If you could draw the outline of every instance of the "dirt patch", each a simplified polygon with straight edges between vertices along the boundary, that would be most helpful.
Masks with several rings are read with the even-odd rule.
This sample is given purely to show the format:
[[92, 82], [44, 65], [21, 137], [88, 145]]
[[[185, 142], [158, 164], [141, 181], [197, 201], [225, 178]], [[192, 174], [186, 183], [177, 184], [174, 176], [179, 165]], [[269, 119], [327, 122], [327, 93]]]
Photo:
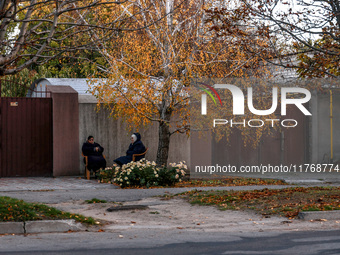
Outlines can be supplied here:
[[129, 230], [138, 229], [181, 229], [189, 231], [202, 231], [207, 232], [212, 231], [235, 232], [250, 232], [284, 230], [294, 230], [339, 229], [340, 225], [340, 221], [304, 221], [296, 219], [290, 220], [284, 217], [276, 216], [263, 216], [254, 212], [245, 210], [232, 210], [222, 211], [213, 206], [207, 206], [191, 205], [182, 199], [163, 200], [160, 198], [149, 198], [138, 201], [119, 203], [119, 205], [146, 205], [149, 209], [141, 210], [128, 210], [108, 212], [107, 209], [118, 204], [114, 203], [103, 203], [89, 204], [84, 201], [76, 201], [49, 205], [65, 211], [81, 214], [88, 217], [92, 217], [106, 224], [99, 227], [105, 231], [113, 231], [125, 229]]

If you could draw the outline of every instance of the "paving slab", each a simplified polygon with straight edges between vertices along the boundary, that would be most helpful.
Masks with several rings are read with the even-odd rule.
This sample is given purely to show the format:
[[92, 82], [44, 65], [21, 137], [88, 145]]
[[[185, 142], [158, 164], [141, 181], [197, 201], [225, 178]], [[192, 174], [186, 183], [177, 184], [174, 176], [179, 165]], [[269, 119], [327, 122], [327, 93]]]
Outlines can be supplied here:
[[0, 234], [24, 234], [24, 223], [22, 222], [4, 222], [0, 223]]
[[321, 220], [319, 219], [328, 220], [340, 220], [340, 210], [335, 210], [333, 211], [315, 211], [301, 212], [298, 214], [298, 218], [304, 220]]
[[65, 232], [70, 230], [73, 231], [79, 231], [83, 230], [83, 227], [81, 223], [78, 223], [74, 220], [43, 220], [39, 221], [27, 221], [25, 224], [25, 232], [26, 234], [37, 233], [60, 232]]

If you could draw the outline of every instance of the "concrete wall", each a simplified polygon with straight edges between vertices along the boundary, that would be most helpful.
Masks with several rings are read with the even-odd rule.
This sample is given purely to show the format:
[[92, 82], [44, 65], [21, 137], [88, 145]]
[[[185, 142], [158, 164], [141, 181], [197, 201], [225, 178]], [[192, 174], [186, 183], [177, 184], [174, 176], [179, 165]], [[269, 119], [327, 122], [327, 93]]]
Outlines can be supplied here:
[[[312, 115], [309, 126], [310, 132], [310, 147], [311, 163], [329, 163], [331, 156], [331, 149], [330, 114], [330, 96], [329, 92], [323, 94], [314, 92], [312, 93], [312, 97], [310, 101], [310, 107]], [[338, 91], [334, 90], [333, 93], [333, 162], [340, 161], [340, 95]]]
[[77, 163], [80, 156], [78, 147], [79, 141], [79, 131], [78, 94], [75, 90], [68, 86], [46, 86], [48, 92], [52, 92], [52, 106], [53, 140], [53, 176], [78, 175], [79, 173], [79, 168]]
[[[83, 143], [89, 135], [93, 135], [96, 141], [104, 147], [107, 160], [108, 166], [112, 165], [114, 159], [125, 154], [130, 142], [130, 137], [131, 133], [123, 120], [108, 118], [109, 114], [108, 110], [103, 108], [98, 113], [96, 107], [96, 100], [91, 96], [87, 96], [79, 95], [79, 155], [81, 155], [81, 147]], [[303, 127], [303, 123], [299, 131], [300, 143], [305, 139], [309, 145], [309, 163], [325, 163], [329, 162], [330, 156], [330, 119], [329, 104], [330, 106], [329, 94], [318, 94], [313, 92], [310, 102], [310, 109], [312, 116], [307, 118], [309, 121], [309, 130]], [[169, 158], [168, 162], [173, 162], [186, 161], [188, 166], [199, 165], [205, 165], [212, 162], [212, 156], [213, 150], [211, 137], [202, 139], [197, 133], [193, 133], [192, 140], [183, 134], [175, 135], [171, 138]], [[333, 144], [334, 162], [340, 160], [340, 94], [337, 93], [333, 95]], [[158, 125], [155, 123], [146, 128], [139, 130], [142, 136], [142, 141], [149, 149], [146, 159], [150, 160], [156, 160], [156, 156], [158, 143]], [[79, 162], [80, 173], [83, 173], [84, 169], [83, 159], [80, 157]], [[306, 147], [301, 143], [300, 150]], [[255, 157], [254, 152], [250, 152], [250, 155]], [[272, 143], [275, 138], [269, 138]], [[190, 156], [190, 150], [195, 155]], [[286, 159], [283, 163], [290, 163]], [[191, 156], [194, 162], [190, 162]], [[224, 161], [228, 161], [226, 156]]]
[[[313, 91], [309, 106], [312, 116], [304, 116], [298, 108], [294, 107], [294, 111], [288, 110], [286, 119], [296, 119], [299, 123], [297, 127], [293, 128], [284, 128], [280, 131], [275, 132], [272, 136], [264, 136], [261, 141], [260, 145], [256, 148], [244, 147], [239, 130], [234, 130], [228, 142], [223, 139], [219, 142], [215, 142], [213, 135], [204, 141], [195, 134], [193, 137], [196, 141], [191, 143], [191, 167], [206, 165], [226, 165], [230, 164], [235, 166], [246, 165], [258, 165], [262, 164], [281, 165], [299, 164], [310, 163], [330, 163], [331, 159], [330, 103], [330, 96], [329, 91], [322, 93]], [[340, 162], [340, 91], [333, 90], [333, 162]]]
[[[98, 112], [96, 106], [96, 100], [91, 96], [79, 95], [79, 155], [81, 155], [81, 147], [89, 135], [94, 136], [96, 142], [104, 147], [104, 155], [106, 156], [107, 166], [112, 166], [113, 160], [125, 154], [130, 142], [130, 137], [133, 132], [136, 132], [136, 130], [129, 131], [127, 126], [122, 119], [114, 119], [109, 117], [109, 111], [102, 107]], [[190, 165], [190, 139], [184, 134], [176, 134], [171, 137], [169, 156], [168, 162], [174, 162], [185, 161]], [[155, 123], [146, 128], [142, 128], [138, 131], [141, 134], [144, 145], [149, 148], [146, 158], [148, 160], [155, 161], [157, 152], [158, 142], [158, 123]], [[84, 173], [84, 166], [83, 159], [79, 158], [79, 165], [80, 173]]]

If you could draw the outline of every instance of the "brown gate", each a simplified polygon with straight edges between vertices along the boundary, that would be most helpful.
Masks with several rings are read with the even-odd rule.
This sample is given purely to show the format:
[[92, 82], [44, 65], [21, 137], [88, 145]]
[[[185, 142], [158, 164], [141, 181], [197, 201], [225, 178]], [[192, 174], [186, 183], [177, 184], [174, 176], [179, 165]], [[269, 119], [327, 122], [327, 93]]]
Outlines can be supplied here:
[[52, 176], [52, 98], [0, 98], [0, 177], [27, 176]]

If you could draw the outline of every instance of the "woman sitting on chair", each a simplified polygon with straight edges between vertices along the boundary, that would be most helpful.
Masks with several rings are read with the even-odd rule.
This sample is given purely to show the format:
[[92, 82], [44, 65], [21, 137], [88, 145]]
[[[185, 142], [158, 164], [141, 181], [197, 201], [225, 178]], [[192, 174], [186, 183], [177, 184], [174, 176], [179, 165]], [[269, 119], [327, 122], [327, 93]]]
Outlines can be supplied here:
[[[131, 137], [131, 143], [128, 150], [127, 149], [126, 155], [118, 158], [114, 160], [114, 162], [121, 166], [130, 162], [133, 160], [133, 154], [140, 154], [144, 153], [146, 149], [141, 140], [141, 135], [138, 133], [134, 133]], [[135, 159], [137, 161], [145, 157], [143, 156], [145, 155], [141, 156], [140, 156]]]
[[89, 136], [87, 141], [83, 144], [82, 149], [84, 156], [88, 156], [88, 170], [93, 170], [95, 173], [95, 171], [101, 169], [99, 168], [105, 169], [106, 167], [106, 161], [102, 154], [104, 150], [104, 148], [99, 144], [94, 142], [94, 138], [93, 136]]

